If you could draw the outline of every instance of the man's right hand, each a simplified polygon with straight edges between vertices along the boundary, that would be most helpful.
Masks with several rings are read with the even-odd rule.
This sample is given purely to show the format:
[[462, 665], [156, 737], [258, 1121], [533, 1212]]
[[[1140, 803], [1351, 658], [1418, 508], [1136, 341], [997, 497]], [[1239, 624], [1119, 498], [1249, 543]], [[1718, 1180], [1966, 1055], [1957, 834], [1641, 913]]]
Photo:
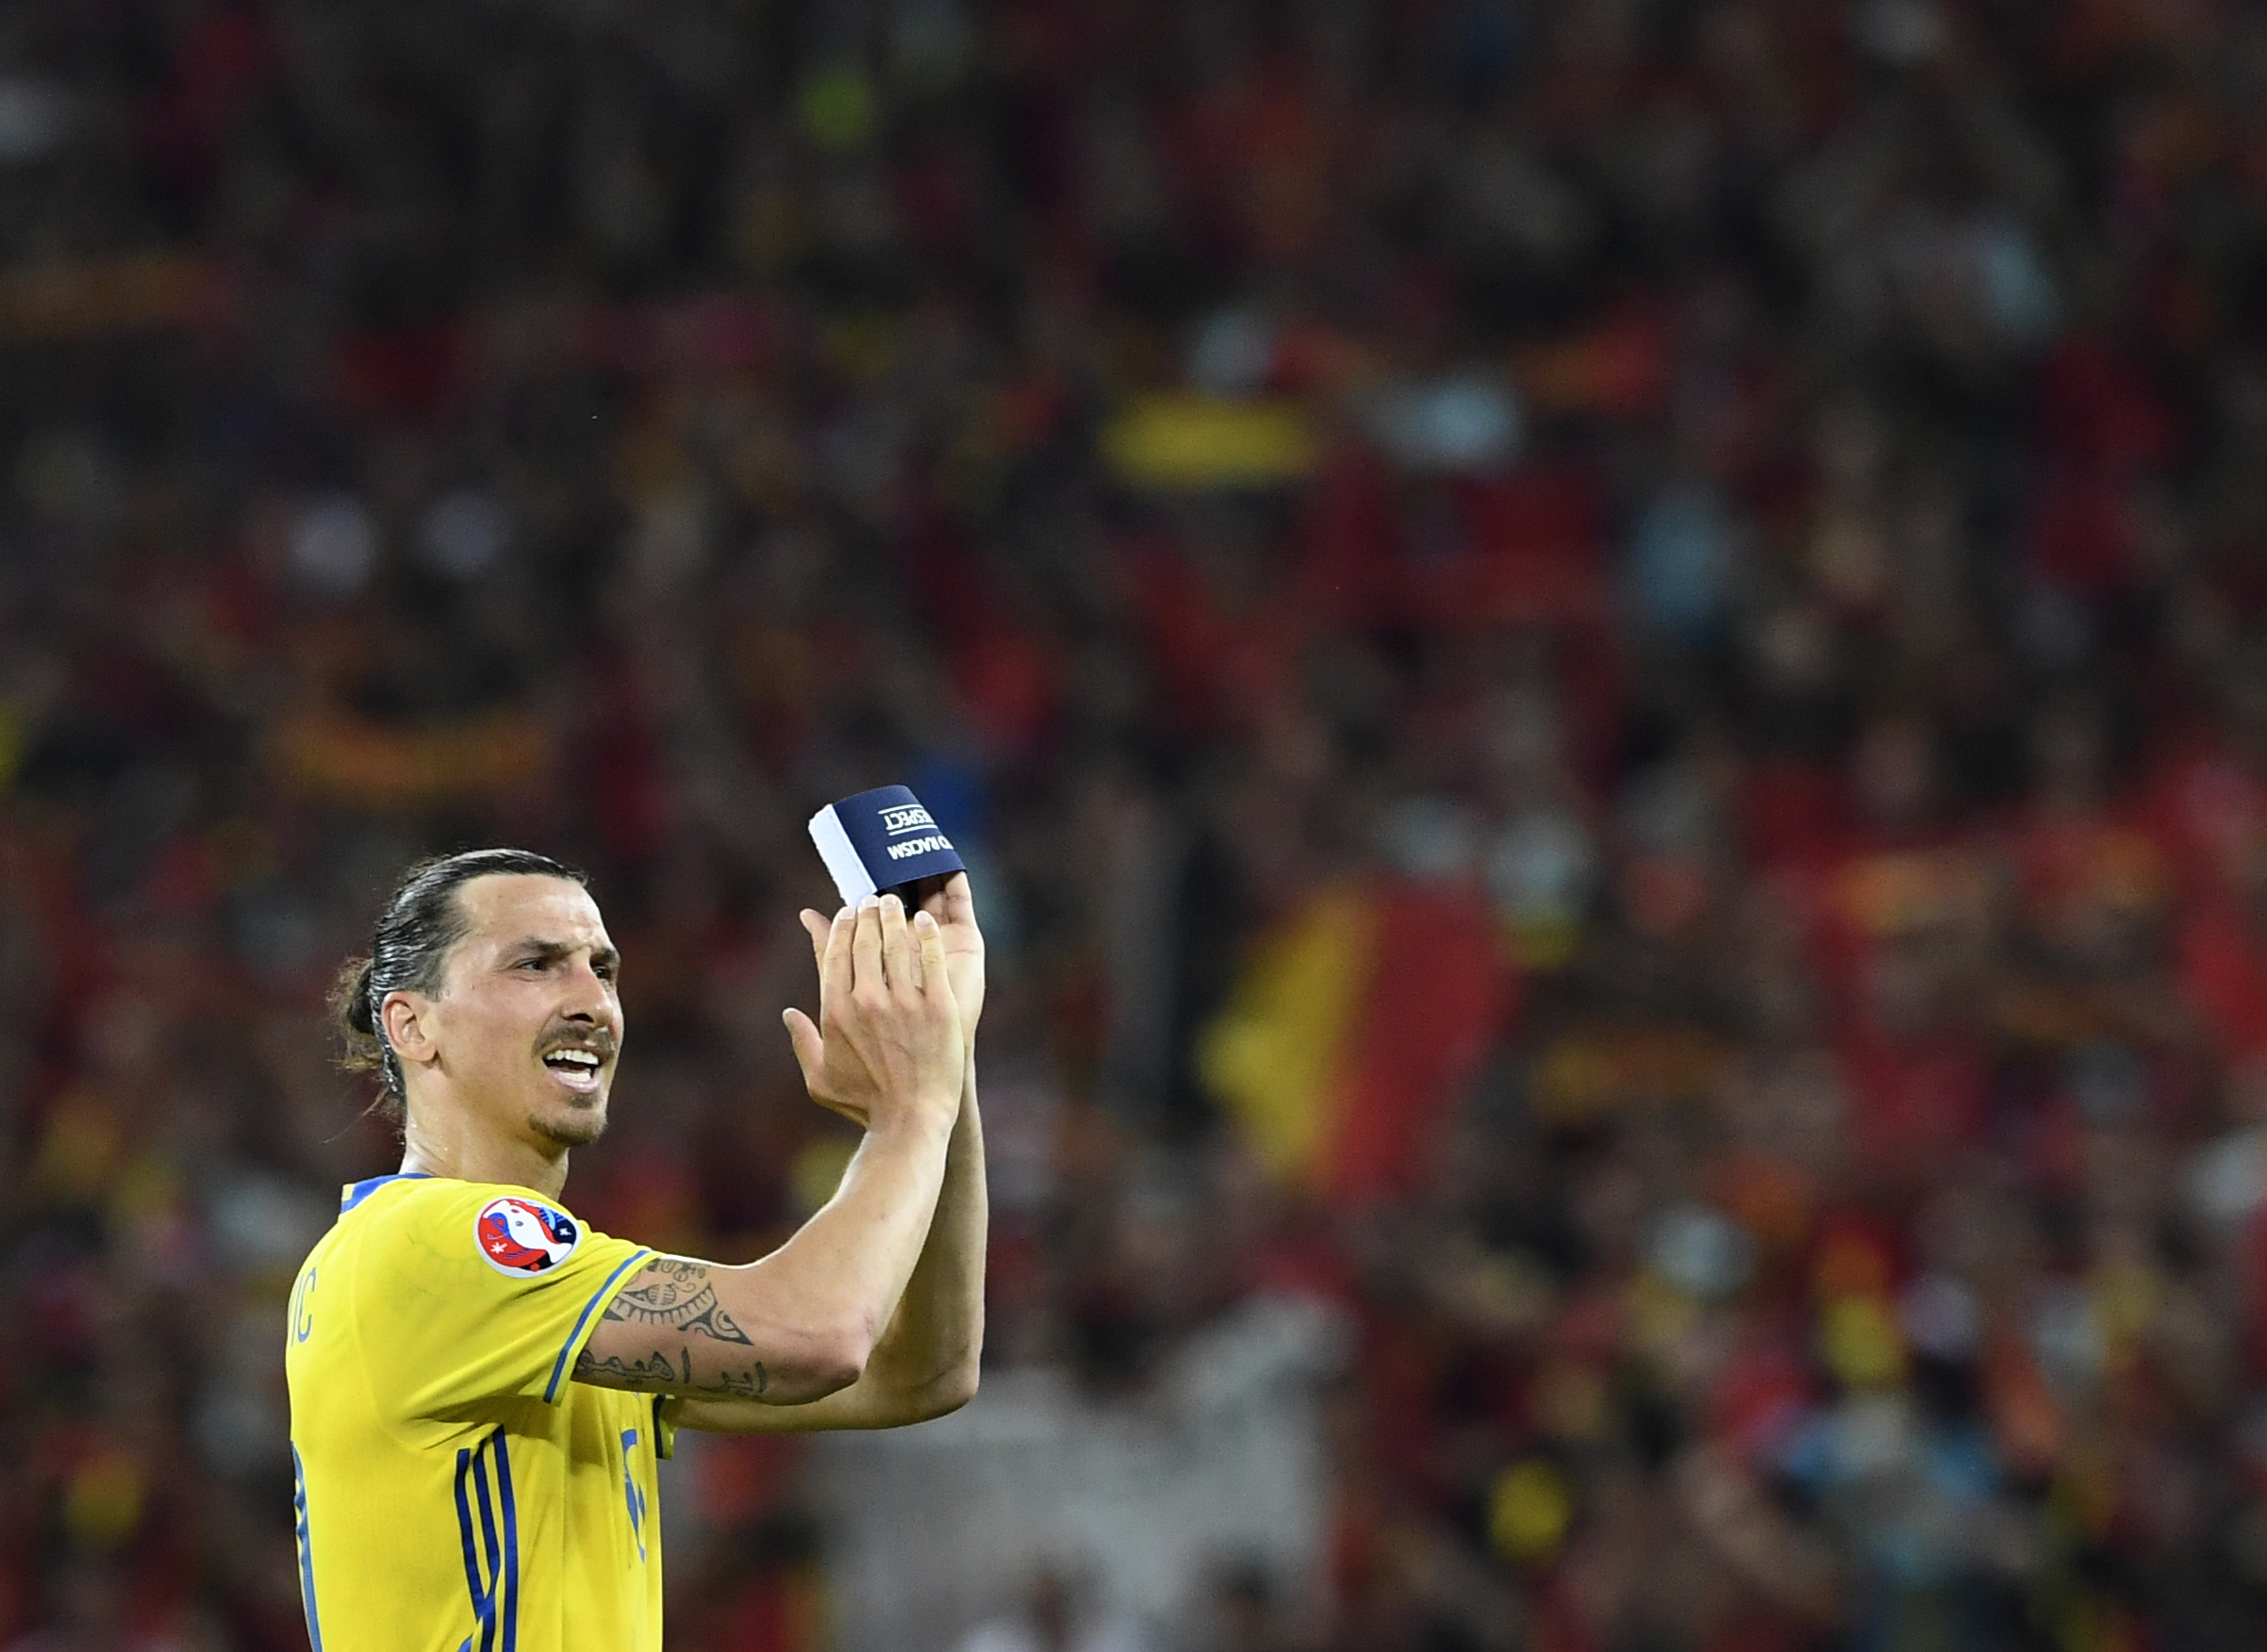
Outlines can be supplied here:
[[792, 1007], [784, 1016], [799, 1064], [813, 1099], [870, 1130], [885, 1132], [902, 1127], [949, 1128], [960, 1103], [966, 1045], [940, 929], [930, 913], [916, 913], [910, 922], [898, 897], [885, 894], [839, 912], [828, 931], [821, 958], [820, 1024]]

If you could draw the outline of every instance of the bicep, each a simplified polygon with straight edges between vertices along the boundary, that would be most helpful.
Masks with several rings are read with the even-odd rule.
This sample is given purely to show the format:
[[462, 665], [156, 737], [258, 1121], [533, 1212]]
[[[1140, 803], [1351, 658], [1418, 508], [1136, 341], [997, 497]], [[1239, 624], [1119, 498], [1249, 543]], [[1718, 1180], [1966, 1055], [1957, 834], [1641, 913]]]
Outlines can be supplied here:
[[754, 1270], [681, 1257], [655, 1256], [611, 1297], [574, 1363], [575, 1379], [617, 1389], [790, 1406], [818, 1399], [853, 1382], [859, 1370], [849, 1355], [779, 1309]]
[[715, 1264], [662, 1255], [652, 1259], [613, 1296], [575, 1361], [572, 1377], [579, 1381], [628, 1391], [761, 1400], [771, 1388], [771, 1363], [719, 1298]]

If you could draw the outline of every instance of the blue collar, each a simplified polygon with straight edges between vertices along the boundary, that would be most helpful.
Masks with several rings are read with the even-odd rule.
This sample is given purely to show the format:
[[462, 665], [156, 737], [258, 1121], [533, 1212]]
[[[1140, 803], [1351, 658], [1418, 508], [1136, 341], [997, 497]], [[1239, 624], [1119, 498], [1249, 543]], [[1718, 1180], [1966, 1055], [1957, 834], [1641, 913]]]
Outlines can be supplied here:
[[347, 1185], [343, 1188], [340, 1210], [341, 1214], [353, 1210], [382, 1186], [404, 1180], [431, 1179], [430, 1174], [422, 1172], [407, 1172], [379, 1176]]

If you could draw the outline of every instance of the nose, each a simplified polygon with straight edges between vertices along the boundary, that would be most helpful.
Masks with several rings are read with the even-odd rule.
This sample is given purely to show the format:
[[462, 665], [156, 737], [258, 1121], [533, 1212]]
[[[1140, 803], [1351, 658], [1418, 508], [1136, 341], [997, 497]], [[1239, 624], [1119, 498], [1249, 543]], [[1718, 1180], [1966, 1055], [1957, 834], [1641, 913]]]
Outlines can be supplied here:
[[620, 1019], [619, 1011], [610, 983], [597, 973], [587, 959], [580, 961], [565, 977], [566, 992], [558, 1012], [563, 1018], [586, 1026], [616, 1026]]

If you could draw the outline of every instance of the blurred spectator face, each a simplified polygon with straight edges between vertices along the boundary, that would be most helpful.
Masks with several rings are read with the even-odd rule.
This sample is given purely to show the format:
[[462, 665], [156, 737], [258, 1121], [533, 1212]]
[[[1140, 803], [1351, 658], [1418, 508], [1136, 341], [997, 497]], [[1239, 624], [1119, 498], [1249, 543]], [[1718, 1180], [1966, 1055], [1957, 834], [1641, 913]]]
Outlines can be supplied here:
[[435, 1124], [450, 1111], [462, 1109], [489, 1130], [570, 1147], [594, 1142], [604, 1131], [610, 1082], [623, 1028], [616, 982], [617, 955], [593, 900], [580, 885], [534, 874], [475, 878], [457, 894], [468, 931], [450, 952], [442, 989], [435, 996], [401, 991], [386, 1000], [387, 1030], [405, 1067], [412, 1120]]
[[2035, 719], [2031, 737], [2033, 760], [2041, 794], [2053, 801], [2074, 806], [2092, 803], [2101, 789], [2105, 761], [2102, 730], [2090, 707], [2063, 702], [2047, 708]]
[[1855, 761], [1855, 791], [1863, 815], [1875, 827], [1894, 831], [1913, 829], [1924, 821], [1931, 800], [1934, 780], [1929, 728], [1916, 720], [1900, 718], [1883, 720], [1867, 730], [1858, 745]]

